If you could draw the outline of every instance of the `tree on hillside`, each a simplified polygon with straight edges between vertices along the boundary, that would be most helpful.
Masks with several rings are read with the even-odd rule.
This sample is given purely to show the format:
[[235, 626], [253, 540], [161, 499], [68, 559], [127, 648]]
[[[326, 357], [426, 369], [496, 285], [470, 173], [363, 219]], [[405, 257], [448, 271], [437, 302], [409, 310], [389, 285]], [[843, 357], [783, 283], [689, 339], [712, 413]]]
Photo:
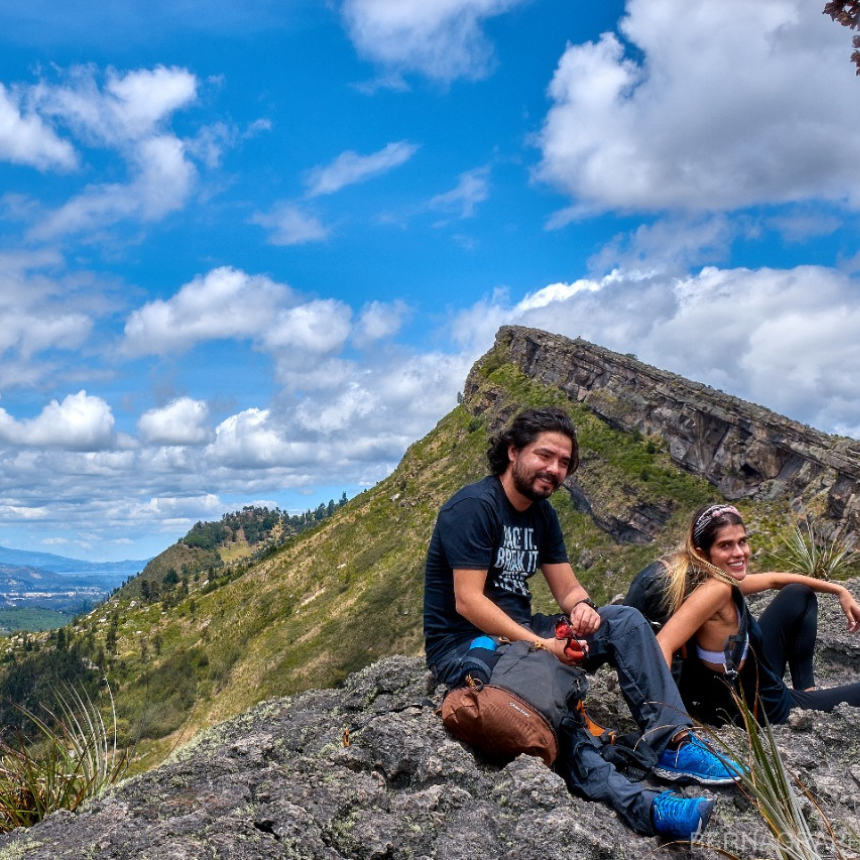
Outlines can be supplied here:
[[[825, 5], [824, 14], [828, 14], [835, 21], [851, 29], [856, 30], [860, 29], [860, 0], [832, 0]], [[860, 76], [860, 36], [854, 35], [852, 42], [854, 49], [850, 59], [856, 66], [856, 74]]]
[[25, 738], [35, 740], [38, 733], [35, 725], [26, 715], [22, 709], [26, 709], [44, 719], [49, 726], [54, 726], [57, 709], [57, 694], [74, 687], [82, 696], [95, 700], [99, 684], [99, 673], [88, 667], [78, 645], [61, 650], [53, 649], [30, 653], [7, 665], [0, 677], [0, 722], [5, 732], [20, 731]]

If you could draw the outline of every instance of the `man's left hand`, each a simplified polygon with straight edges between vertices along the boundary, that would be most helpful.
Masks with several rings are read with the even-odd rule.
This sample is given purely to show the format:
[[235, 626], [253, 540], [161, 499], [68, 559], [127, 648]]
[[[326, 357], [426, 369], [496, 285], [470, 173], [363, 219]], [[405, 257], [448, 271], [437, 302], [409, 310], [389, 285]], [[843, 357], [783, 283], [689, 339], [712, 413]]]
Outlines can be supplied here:
[[583, 602], [576, 605], [571, 611], [569, 615], [571, 627], [575, 634], [580, 637], [594, 633], [599, 627], [601, 623], [601, 618], [597, 611], [591, 608], [588, 604]]

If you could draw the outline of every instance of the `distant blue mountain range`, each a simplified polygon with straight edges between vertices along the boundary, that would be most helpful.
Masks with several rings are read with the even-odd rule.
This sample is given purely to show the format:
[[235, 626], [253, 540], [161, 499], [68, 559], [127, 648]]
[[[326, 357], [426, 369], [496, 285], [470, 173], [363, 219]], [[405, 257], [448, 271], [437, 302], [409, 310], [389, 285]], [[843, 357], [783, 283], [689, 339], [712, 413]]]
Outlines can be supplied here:
[[0, 546], [0, 565], [21, 568], [29, 568], [44, 574], [55, 574], [72, 579], [76, 585], [101, 587], [108, 592], [143, 570], [148, 560], [131, 560], [112, 562], [91, 562], [74, 559], [48, 553], [12, 549]]

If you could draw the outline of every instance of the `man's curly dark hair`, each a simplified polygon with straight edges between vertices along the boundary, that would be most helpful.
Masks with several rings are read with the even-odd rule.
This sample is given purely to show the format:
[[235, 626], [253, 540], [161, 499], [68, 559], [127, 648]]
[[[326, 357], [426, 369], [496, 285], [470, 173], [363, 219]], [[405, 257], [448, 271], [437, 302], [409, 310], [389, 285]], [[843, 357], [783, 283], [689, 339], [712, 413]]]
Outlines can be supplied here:
[[575, 428], [569, 416], [563, 409], [553, 407], [527, 409], [521, 412], [500, 432], [492, 438], [487, 453], [488, 460], [492, 474], [498, 476], [504, 473], [510, 463], [508, 452], [511, 445], [518, 451], [533, 442], [542, 432], [557, 432], [566, 436], [572, 441], [572, 456], [567, 471], [567, 476], [571, 475], [579, 466], [578, 442]]

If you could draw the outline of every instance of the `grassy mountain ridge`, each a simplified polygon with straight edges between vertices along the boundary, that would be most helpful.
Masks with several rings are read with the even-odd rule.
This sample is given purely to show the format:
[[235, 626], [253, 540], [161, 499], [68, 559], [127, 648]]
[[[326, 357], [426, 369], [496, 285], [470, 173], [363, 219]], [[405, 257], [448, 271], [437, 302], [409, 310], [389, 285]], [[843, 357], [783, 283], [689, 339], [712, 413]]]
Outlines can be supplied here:
[[[573, 565], [596, 601], [607, 601], [624, 589], [635, 572], [677, 541], [692, 507], [720, 497], [709, 483], [674, 466], [661, 439], [614, 429], [584, 405], [572, 402], [555, 387], [537, 383], [493, 351], [476, 365], [478, 386], [424, 438], [412, 444], [391, 476], [352, 500], [312, 528], [254, 555], [240, 547], [226, 562], [218, 551], [179, 543], [151, 562], [142, 575], [153, 582], [185, 566], [185, 576], [161, 588], [157, 599], [142, 599], [142, 581], [130, 583], [107, 602], [69, 627], [61, 646], [106, 671], [113, 690], [125, 740], [139, 739], [137, 769], [157, 763], [172, 746], [190, 738], [199, 728], [240, 712], [265, 698], [336, 685], [352, 672], [390, 653], [419, 654], [422, 648], [423, 561], [438, 507], [459, 487], [486, 474], [485, 454], [489, 435], [512, 413], [525, 405], [559, 404], [569, 411], [579, 431], [582, 465], [571, 481], [554, 496]], [[773, 565], [791, 513], [775, 503], [741, 503], [756, 537], [758, 567]], [[7, 643], [1, 680], [27, 659], [22, 643]], [[535, 607], [549, 610], [552, 603], [540, 577], [535, 578]], [[43, 653], [61, 649], [56, 638], [44, 637], [36, 643]]]
[[[440, 423], [434, 431], [407, 451], [400, 466], [389, 478], [354, 499], [311, 532], [299, 536], [250, 567], [244, 574], [207, 594], [205, 584], [164, 616], [153, 606], [129, 606], [134, 600], [116, 598], [119, 611], [128, 614], [118, 641], [118, 658], [126, 663], [125, 678], [116, 695], [131, 734], [155, 735], [159, 720], [172, 731], [161, 743], [143, 743], [147, 762], [156, 760], [179, 738], [189, 737], [197, 728], [240, 712], [257, 701], [310, 688], [336, 685], [354, 671], [389, 653], [419, 654], [422, 644], [422, 589], [424, 556], [437, 509], [461, 473], [480, 475], [485, 437], [480, 431], [468, 432], [469, 416], [461, 406]], [[160, 704], [151, 700], [154, 688], [167, 689], [177, 673], [183, 675], [185, 691]], [[140, 656], [140, 641], [151, 642], [158, 635], [162, 654], [153, 662], [151, 647], [145, 659]], [[131, 722], [133, 713], [144, 714], [135, 727]], [[188, 609], [191, 599], [196, 605], [193, 615]], [[183, 707], [184, 721], [175, 724]], [[193, 695], [187, 678], [194, 678]]]

